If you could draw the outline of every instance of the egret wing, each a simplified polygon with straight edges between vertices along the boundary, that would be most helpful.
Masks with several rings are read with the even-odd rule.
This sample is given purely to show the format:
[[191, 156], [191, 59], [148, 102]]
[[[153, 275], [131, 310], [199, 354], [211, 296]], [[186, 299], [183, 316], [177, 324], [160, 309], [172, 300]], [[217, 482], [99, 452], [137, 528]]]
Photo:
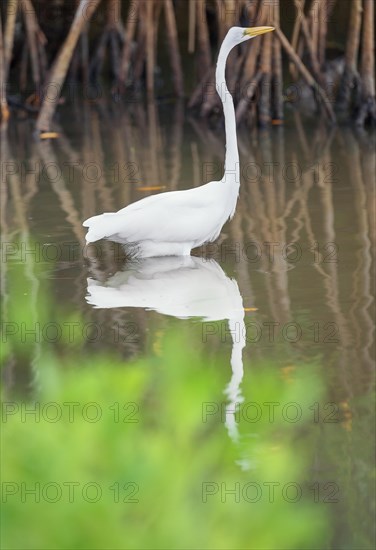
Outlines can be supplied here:
[[219, 182], [211, 182], [197, 188], [181, 191], [174, 191], [151, 196], [131, 204], [115, 213], [106, 213], [90, 218], [84, 222], [84, 226], [89, 228], [86, 238], [89, 243], [104, 238], [108, 238], [115, 241], [133, 243], [144, 241], [169, 242], [177, 243], [184, 242], [191, 243], [204, 242], [216, 236], [223, 223], [223, 217], [224, 203]]
[[165, 193], [147, 198], [132, 204], [118, 212], [114, 221], [114, 230], [111, 236], [117, 236], [130, 242], [137, 242], [145, 240], [169, 242], [181, 242], [202, 240], [213, 231], [213, 227], [220, 214], [220, 204], [215, 200], [213, 183], [218, 185], [217, 181], [191, 190]]

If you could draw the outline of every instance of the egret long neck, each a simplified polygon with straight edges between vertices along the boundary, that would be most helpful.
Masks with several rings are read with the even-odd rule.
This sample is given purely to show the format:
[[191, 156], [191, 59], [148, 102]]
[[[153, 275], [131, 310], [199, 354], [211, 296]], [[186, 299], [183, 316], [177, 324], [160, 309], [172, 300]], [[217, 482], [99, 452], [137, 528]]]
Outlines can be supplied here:
[[225, 76], [225, 70], [227, 57], [231, 50], [233, 45], [225, 39], [221, 47], [216, 68], [216, 85], [217, 91], [221, 99], [223, 106], [225, 122], [226, 145], [225, 168], [224, 181], [239, 184], [240, 182], [239, 155], [238, 151], [236, 127], [236, 120], [234, 106], [232, 97], [227, 87]]

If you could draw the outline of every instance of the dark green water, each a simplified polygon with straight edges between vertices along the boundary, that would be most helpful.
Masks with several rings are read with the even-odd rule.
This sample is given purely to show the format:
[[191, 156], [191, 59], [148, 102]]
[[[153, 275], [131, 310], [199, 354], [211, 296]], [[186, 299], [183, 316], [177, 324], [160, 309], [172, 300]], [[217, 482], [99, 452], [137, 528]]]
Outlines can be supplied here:
[[[221, 177], [224, 149], [223, 134], [187, 116], [181, 105], [114, 107], [109, 111], [105, 102], [96, 108], [86, 105], [61, 111], [58, 140], [34, 142], [27, 120], [15, 122], [3, 147], [2, 180], [3, 399], [9, 406], [3, 419], [11, 445], [36, 438], [43, 457], [27, 446], [5, 452], [3, 479], [10, 482], [79, 480], [58, 456], [80, 456], [85, 451], [102, 457], [86, 480], [101, 479], [103, 471], [134, 483], [141, 495], [136, 508], [123, 507], [119, 518], [105, 499], [77, 512], [75, 503], [30, 502], [17, 484], [17, 493], [7, 497], [9, 526], [6, 544], [11, 549], [20, 544], [16, 517], [32, 532], [30, 547], [91, 547], [138, 548], [373, 548], [374, 478], [374, 313], [373, 291], [375, 228], [375, 135], [357, 134], [350, 128], [328, 129], [324, 120], [306, 122], [292, 116], [285, 125], [263, 133], [240, 131], [239, 142], [242, 170], [241, 191], [235, 218], [224, 227], [218, 242], [195, 252], [195, 260], [158, 259], [134, 264], [125, 261], [120, 249], [105, 241], [86, 250], [82, 221], [93, 214], [114, 210], [156, 191], [188, 188]], [[115, 403], [121, 387], [138, 423], [118, 434], [95, 423], [65, 425], [67, 431], [45, 418], [21, 420], [23, 404], [54, 402], [62, 411], [64, 399], [85, 404], [100, 398]], [[98, 534], [89, 518], [95, 505], [98, 518], [117, 525]], [[99, 356], [104, 360], [97, 389], [87, 371]], [[264, 492], [258, 501], [243, 491], [246, 483], [257, 482]], [[119, 465], [113, 461], [122, 444], [127, 447], [126, 459]], [[51, 527], [35, 529], [41, 514], [51, 519]], [[276, 483], [280, 504], [270, 500], [270, 483]], [[145, 374], [142, 384], [134, 382], [134, 369]], [[155, 535], [144, 533], [141, 525], [148, 525]], [[63, 528], [76, 523], [69, 536]]]

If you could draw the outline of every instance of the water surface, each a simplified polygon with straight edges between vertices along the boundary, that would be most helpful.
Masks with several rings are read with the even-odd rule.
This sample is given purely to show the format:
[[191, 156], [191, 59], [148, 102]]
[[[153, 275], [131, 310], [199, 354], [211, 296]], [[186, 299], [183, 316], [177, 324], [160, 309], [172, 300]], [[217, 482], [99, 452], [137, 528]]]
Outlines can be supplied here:
[[[128, 526], [129, 537], [125, 547], [185, 547], [178, 533], [186, 533], [188, 547], [287, 547], [350, 548], [371, 548], [373, 544], [373, 490], [374, 460], [372, 448], [374, 365], [373, 287], [375, 230], [374, 135], [354, 132], [351, 128], [329, 129], [323, 120], [304, 121], [292, 115], [284, 126], [258, 133], [242, 128], [239, 135], [242, 181], [236, 217], [223, 228], [219, 241], [195, 251], [193, 259], [170, 258], [133, 262], [126, 259], [120, 246], [104, 242], [85, 248], [83, 220], [100, 212], [117, 210], [130, 202], [156, 192], [189, 188], [221, 177], [224, 154], [223, 131], [190, 117], [178, 103], [125, 108], [83, 105], [63, 108], [56, 141], [34, 142], [28, 121], [17, 120], [3, 144], [2, 203], [2, 263], [4, 371], [4, 400], [22, 403], [57, 400], [50, 388], [49, 360], [63, 357], [75, 377], [100, 355], [109, 366], [121, 363], [121, 382], [132, 387], [132, 365], [144, 364], [149, 380], [154, 380], [143, 401], [131, 389], [126, 401], [133, 403], [139, 423], [121, 436], [134, 450], [151, 439], [144, 419], [154, 419], [156, 433], [167, 436], [178, 451], [170, 465], [174, 496], [164, 487], [157, 498], [164, 515], [154, 518], [157, 529], [154, 541]], [[152, 458], [149, 474], [138, 475], [136, 465], [143, 455], [141, 449], [124, 475], [139, 487], [158, 488], [161, 474]], [[120, 521], [149, 521], [155, 508], [155, 495], [148, 495]], [[284, 509], [271, 502], [264, 483], [303, 489], [300, 498], [282, 494]], [[257, 481], [264, 490], [260, 501], [242, 492], [246, 484]], [[277, 453], [275, 462], [268, 462], [274, 448], [292, 453], [285, 470], [277, 468], [283, 461]], [[183, 452], [192, 458], [192, 471], [174, 469], [173, 464], [184, 464]], [[189, 433], [208, 433], [207, 451], [204, 455], [206, 437], [200, 436], [198, 452]], [[81, 388], [78, 401], [91, 401], [90, 389]], [[171, 364], [171, 338], [180, 341]], [[114, 533], [105, 535], [114, 548], [120, 544]], [[73, 535], [65, 544], [86, 545]], [[249, 514], [259, 529], [246, 528]], [[14, 501], [15, 510], [27, 512], [27, 506]], [[39, 427], [23, 422], [25, 434]], [[296, 524], [308, 525], [304, 533], [297, 533]], [[219, 505], [222, 511], [211, 517], [212, 507]], [[182, 481], [191, 480], [192, 496]], [[58, 469], [59, 479], [68, 473]], [[297, 507], [304, 516], [298, 522]], [[155, 444], [163, 449], [164, 439]]]

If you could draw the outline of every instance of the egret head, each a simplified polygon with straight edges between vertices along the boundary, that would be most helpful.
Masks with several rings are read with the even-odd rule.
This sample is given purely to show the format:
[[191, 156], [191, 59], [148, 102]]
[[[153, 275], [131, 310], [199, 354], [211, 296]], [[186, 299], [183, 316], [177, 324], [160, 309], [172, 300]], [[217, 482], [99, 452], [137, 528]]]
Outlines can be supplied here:
[[228, 32], [228, 36], [231, 41], [234, 45], [241, 43], [262, 34], [275, 30], [274, 27], [268, 26], [261, 26], [259, 27], [252, 27], [248, 28], [238, 27], [234, 27], [230, 28]]

